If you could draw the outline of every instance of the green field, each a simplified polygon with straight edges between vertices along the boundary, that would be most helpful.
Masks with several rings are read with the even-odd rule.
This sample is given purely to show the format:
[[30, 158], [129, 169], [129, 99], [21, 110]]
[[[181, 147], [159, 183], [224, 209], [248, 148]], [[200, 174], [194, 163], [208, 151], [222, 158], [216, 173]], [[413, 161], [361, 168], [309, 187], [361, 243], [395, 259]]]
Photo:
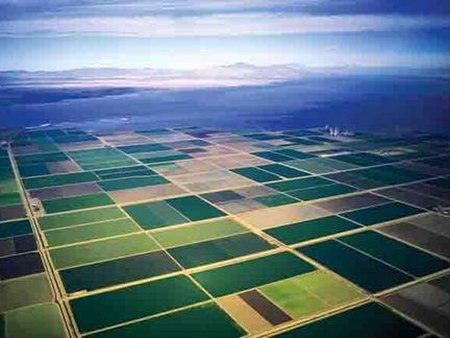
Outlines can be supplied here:
[[135, 337], [144, 337], [150, 332], [156, 337], [174, 338], [185, 337], [201, 337], [230, 338], [243, 336], [245, 333], [227, 314], [216, 305], [212, 303], [209, 303], [204, 305], [184, 310], [150, 320], [143, 321], [108, 331], [88, 336], [94, 338], [112, 338]]
[[304, 338], [338, 338], [361, 337], [370, 338], [393, 337], [403, 338], [414, 337], [420, 337], [424, 332], [422, 329], [409, 322], [402, 317], [390, 311], [383, 306], [377, 303], [370, 303], [358, 307], [300, 327], [281, 334], [276, 335], [276, 337], [291, 338], [299, 337]]
[[153, 232], [152, 235], [163, 247], [168, 248], [177, 246], [186, 245], [206, 240], [211, 240], [217, 238], [249, 232], [249, 230], [239, 223], [231, 219], [221, 219], [217, 220], [198, 223], [190, 224], [182, 227]]
[[157, 174], [152, 170], [142, 165], [137, 166], [124, 167], [108, 169], [98, 170], [94, 173], [103, 180], [115, 179], [128, 177], [139, 176], [149, 176]]
[[69, 301], [79, 330], [83, 333], [125, 322], [158, 313], [208, 300], [207, 295], [200, 290], [187, 276], [177, 276], [139, 285], [76, 299]]
[[80, 173], [62, 174], [39, 177], [24, 179], [24, 184], [27, 189], [36, 189], [55, 186], [73, 184], [80, 183], [93, 182], [98, 180], [98, 177], [94, 173], [90, 172], [82, 172]]
[[203, 200], [196, 196], [186, 196], [172, 199], [166, 200], [167, 203], [177, 210], [186, 217], [192, 221], [197, 221], [212, 218], [219, 217], [227, 215], [226, 214]]
[[27, 219], [22, 219], [24, 220], [21, 220], [5, 222], [0, 223], [0, 239], [3, 238], [11, 237], [26, 234], [32, 233], [32, 229], [30, 223]]
[[154, 240], [149, 237], [145, 234], [135, 234], [131, 235], [83, 244], [73, 246], [58, 248], [50, 250], [50, 254], [54, 264], [57, 269], [97, 262], [98, 261], [107, 260], [130, 255], [153, 251], [157, 249], [158, 247]]
[[119, 208], [115, 207], [108, 207], [96, 209], [71, 212], [58, 215], [52, 215], [46, 216], [39, 218], [39, 222], [40, 228], [44, 230], [55, 229], [63, 228], [81, 224], [91, 223], [114, 219], [125, 218], [126, 216]]
[[326, 236], [359, 228], [357, 224], [346, 220], [337, 216], [329, 216], [308, 221], [296, 223], [265, 230], [264, 231], [268, 234], [286, 244], [293, 244]]
[[141, 230], [133, 221], [127, 218], [119, 219], [94, 223], [89, 223], [84, 225], [47, 231], [45, 234], [47, 241], [50, 247], [70, 244], [97, 239], [115, 236], [137, 232]]
[[0, 323], [2, 323], [2, 317], [4, 316], [4, 322], [3, 326], [0, 324], [0, 336], [7, 338], [20, 338], [24, 337], [43, 338], [65, 338], [66, 336], [61, 315], [56, 304], [50, 303], [46, 303], [9, 312], [3, 315], [0, 313]]
[[15, 280], [11, 280], [0, 283], [0, 313], [2, 312], [42, 303], [51, 302], [53, 298], [52, 291], [47, 277], [45, 273], [38, 274], [35, 274]]
[[267, 182], [281, 180], [281, 177], [263, 170], [256, 167], [244, 167], [246, 168], [241, 168], [233, 169], [232, 171], [240, 175], [255, 181], [258, 182]]
[[373, 231], [367, 231], [367, 232], [346, 236], [339, 239], [341, 241], [357, 249], [367, 253], [399, 269], [416, 276], [424, 276], [445, 269], [449, 267], [449, 263], [443, 260], [401, 242], [395, 240]]
[[267, 186], [271, 188], [276, 190], [285, 192], [290, 191], [304, 189], [326, 185], [334, 183], [332, 181], [319, 177], [307, 177], [305, 178], [295, 179], [287, 181], [267, 184]]
[[297, 249], [300, 252], [313, 259], [359, 286], [371, 292], [378, 292], [410, 281], [413, 279], [402, 272], [346, 246], [333, 240], [328, 241]]
[[55, 213], [59, 212], [70, 211], [79, 209], [90, 208], [109, 205], [114, 204], [114, 202], [108, 195], [104, 193], [95, 194], [79, 196], [48, 200], [42, 202], [43, 206], [47, 213]]
[[272, 207], [284, 205], [298, 202], [298, 200], [286, 195], [281, 193], [276, 193], [278, 194], [274, 194], [265, 196], [261, 196], [253, 198], [256, 202], [260, 203], [268, 207]]
[[189, 220], [163, 200], [162, 201], [154, 202], [125, 206], [124, 209], [130, 216], [135, 221], [144, 229], [153, 229], [189, 222]]
[[349, 163], [355, 165], [365, 167], [365, 166], [369, 166], [391, 162], [387, 158], [373, 154], [369, 153], [353, 153], [355, 154], [351, 154], [334, 156], [333, 159]]
[[217, 297], [236, 292], [241, 291], [283, 279], [309, 272], [315, 269], [313, 266], [290, 253], [285, 252], [254, 259], [239, 263], [210, 270], [199, 272], [192, 275], [195, 279], [213, 295]]
[[152, 164], [166, 162], [182, 160], [193, 158], [190, 155], [177, 153], [177, 154], [163, 156], [153, 157], [144, 158], [140, 158], [140, 161], [147, 164]]
[[291, 157], [294, 159], [305, 159], [310, 158], [315, 156], [309, 153], [303, 152], [302, 152], [292, 149], [280, 149], [282, 150], [277, 150], [276, 153], [277, 153]]
[[19, 193], [15, 192], [10, 192], [12, 193], [8, 193], [0, 194], [0, 206], [3, 206], [17, 204], [21, 204], [22, 202], [21, 196]]
[[93, 290], [123, 283], [170, 273], [182, 269], [167, 254], [162, 251], [154, 251], [154, 252], [123, 258], [84, 266], [60, 271], [60, 276], [67, 292], [71, 293], [83, 290]]
[[256, 167], [258, 168], [267, 171], [285, 178], [295, 178], [299, 177], [308, 176], [309, 174], [303, 171], [298, 170], [278, 163], [274, 164], [269, 164]]
[[371, 225], [375, 224], [389, 221], [418, 214], [424, 212], [423, 210], [404, 204], [396, 202], [392, 202], [385, 204], [376, 206], [343, 213], [342, 216], [364, 225]]
[[334, 196], [351, 193], [356, 191], [356, 189], [346, 185], [337, 183], [335, 184], [330, 184], [325, 186], [321, 186], [316, 188], [303, 189], [286, 192], [290, 195], [298, 199], [305, 201], [313, 200], [328, 197]]
[[251, 154], [268, 160], [275, 162], [282, 162], [292, 160], [292, 158], [279, 153], [267, 151], [262, 151], [264, 152], [259, 152], [253, 153]]
[[427, 175], [405, 169], [392, 166], [384, 166], [382, 167], [378, 167], [359, 170], [353, 172], [357, 175], [365, 177], [373, 180], [382, 182], [388, 185], [400, 184], [413, 181], [425, 179], [431, 176]]
[[236, 235], [188, 245], [176, 247], [168, 250], [169, 253], [185, 268], [190, 268], [233, 258], [271, 249], [274, 247], [255, 234], [249, 233]]
[[322, 271], [315, 271], [302, 275], [260, 287], [259, 290], [275, 304], [288, 313], [291, 317], [296, 319], [310, 316], [326, 310], [328, 310], [359, 299], [363, 298], [364, 294], [355, 287], [348, 283], [342, 281], [333, 276], [329, 273]]
[[77, 151], [69, 152], [69, 156], [73, 158], [82, 169], [86, 170], [95, 170], [99, 169], [116, 167], [137, 165], [137, 162], [128, 157], [119, 151], [113, 148], [101, 148], [97, 149], [81, 150]]
[[117, 179], [98, 182], [101, 188], [106, 191], [111, 191], [127, 189], [157, 185], [169, 183], [169, 181], [164, 178], [160, 176], [154, 175], [155, 176], [140, 177], [136, 177]]

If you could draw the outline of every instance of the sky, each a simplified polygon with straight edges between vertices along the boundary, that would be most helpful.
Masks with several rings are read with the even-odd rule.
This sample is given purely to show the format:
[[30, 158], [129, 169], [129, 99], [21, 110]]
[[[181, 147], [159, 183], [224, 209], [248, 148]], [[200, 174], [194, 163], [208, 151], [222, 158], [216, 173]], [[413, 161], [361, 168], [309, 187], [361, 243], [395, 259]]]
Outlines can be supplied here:
[[297, 64], [309, 67], [399, 67], [424, 68], [437, 67], [450, 68], [450, 0], [256, 0], [149, 0], [0, 0], [0, 70], [61, 70], [90, 67], [192, 69], [243, 62], [263, 66], [278, 64]]

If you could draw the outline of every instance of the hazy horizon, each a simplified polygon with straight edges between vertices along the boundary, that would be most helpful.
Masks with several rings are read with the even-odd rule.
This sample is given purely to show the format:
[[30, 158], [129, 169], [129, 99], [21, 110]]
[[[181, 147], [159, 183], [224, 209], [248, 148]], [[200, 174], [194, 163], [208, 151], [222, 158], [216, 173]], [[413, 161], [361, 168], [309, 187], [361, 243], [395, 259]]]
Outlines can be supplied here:
[[419, 129], [448, 133], [450, 61], [450, 2], [442, 0], [395, 2], [384, 0], [251, 0], [247, 1], [163, 0], [117, 0], [111, 1], [95, 0], [50, 2], [35, 0], [0, 0], [0, 104], [2, 125], [20, 127], [48, 123], [75, 122], [127, 118], [137, 121], [147, 120], [159, 124], [180, 122], [204, 124], [228, 125], [235, 128], [277, 125], [281, 128], [293, 126], [302, 127], [332, 122], [343, 126], [375, 130]]

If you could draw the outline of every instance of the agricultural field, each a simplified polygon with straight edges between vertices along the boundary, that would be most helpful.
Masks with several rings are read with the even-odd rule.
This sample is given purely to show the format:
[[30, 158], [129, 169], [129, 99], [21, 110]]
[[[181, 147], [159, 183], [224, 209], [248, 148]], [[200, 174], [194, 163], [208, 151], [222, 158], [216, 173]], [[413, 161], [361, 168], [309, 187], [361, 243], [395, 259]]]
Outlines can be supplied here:
[[16, 132], [0, 150], [0, 337], [72, 338], [209, 337], [450, 337], [450, 140], [422, 133], [395, 137], [362, 133], [332, 136], [322, 129], [279, 131], [223, 131], [194, 127], [97, 133], [75, 128], [48, 128]]

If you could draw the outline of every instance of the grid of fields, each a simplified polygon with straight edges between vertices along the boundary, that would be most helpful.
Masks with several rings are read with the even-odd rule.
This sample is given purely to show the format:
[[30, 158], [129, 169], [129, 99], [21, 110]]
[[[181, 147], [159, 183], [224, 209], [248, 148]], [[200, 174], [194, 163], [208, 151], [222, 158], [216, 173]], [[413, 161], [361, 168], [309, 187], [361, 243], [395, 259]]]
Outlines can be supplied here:
[[424, 134], [393, 137], [357, 133], [330, 137], [326, 130], [318, 129], [272, 132], [258, 131], [222, 131], [187, 126], [183, 128], [93, 133], [74, 128], [25, 131], [11, 135], [9, 145], [0, 149], [0, 337], [238, 337], [247, 336], [326, 337], [391, 337], [424, 337], [449, 336], [450, 263], [450, 144], [449, 140]]

